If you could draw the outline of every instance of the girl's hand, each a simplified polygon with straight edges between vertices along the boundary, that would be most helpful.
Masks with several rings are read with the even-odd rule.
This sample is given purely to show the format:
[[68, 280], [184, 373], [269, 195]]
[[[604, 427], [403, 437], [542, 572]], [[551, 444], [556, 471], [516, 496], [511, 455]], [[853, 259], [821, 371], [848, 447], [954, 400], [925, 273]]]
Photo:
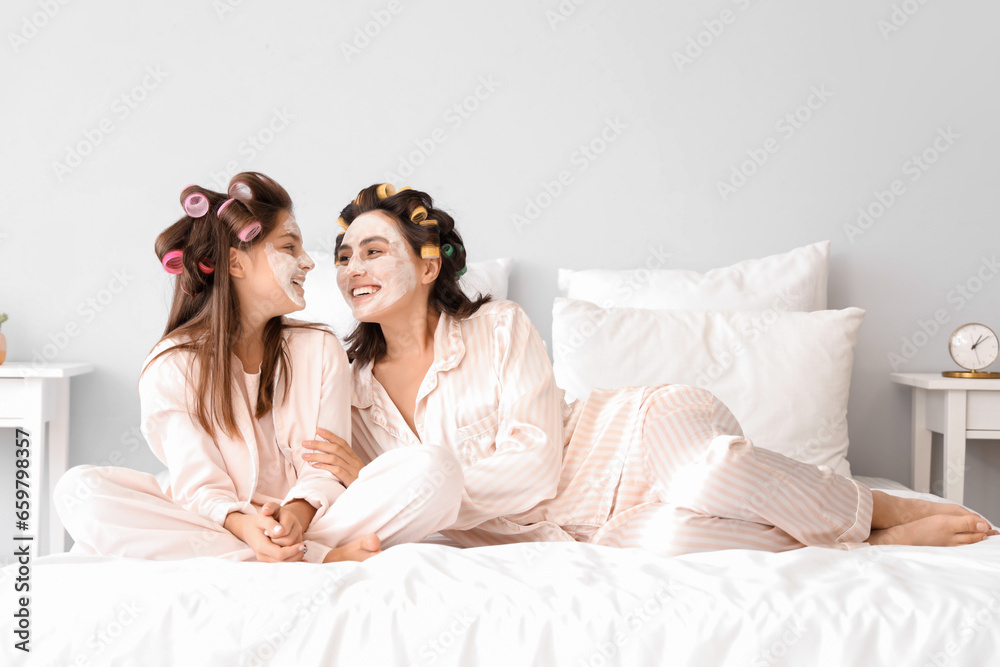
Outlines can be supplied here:
[[268, 534], [279, 525], [271, 516], [261, 513], [250, 515], [234, 512], [226, 517], [224, 526], [239, 539], [247, 544], [254, 552], [259, 562], [294, 562], [302, 560], [304, 556], [303, 543], [297, 543], [286, 546], [281, 546], [272, 541]]
[[304, 543], [299, 543], [286, 546], [280, 546], [272, 541], [260, 528], [254, 527], [246, 532], [244, 541], [251, 547], [260, 562], [294, 562], [301, 561], [304, 557]]
[[261, 511], [263, 515], [275, 519], [277, 523], [268, 527], [264, 532], [272, 542], [282, 548], [303, 543], [305, 529], [296, 513], [288, 506], [282, 506], [270, 501], [265, 503]]
[[303, 459], [317, 468], [328, 470], [346, 487], [350, 486], [357, 478], [364, 465], [361, 460], [353, 451], [347, 442], [325, 429], [317, 428], [317, 435], [324, 440], [303, 441], [303, 446], [309, 451], [303, 455]]

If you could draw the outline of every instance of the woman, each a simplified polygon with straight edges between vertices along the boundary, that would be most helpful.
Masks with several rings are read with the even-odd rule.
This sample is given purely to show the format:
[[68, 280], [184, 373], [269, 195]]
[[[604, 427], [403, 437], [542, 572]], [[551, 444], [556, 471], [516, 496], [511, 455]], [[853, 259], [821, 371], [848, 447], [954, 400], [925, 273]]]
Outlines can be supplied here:
[[311, 458], [347, 484], [379, 457], [427, 443], [448, 447], [463, 464], [465, 486], [460, 514], [444, 534], [461, 544], [471, 546], [533, 540], [572, 540], [625, 547], [640, 547], [670, 555], [729, 548], [781, 551], [811, 545], [847, 548], [851, 543], [943, 545], [969, 544], [995, 534], [981, 517], [958, 506], [894, 497], [837, 475], [830, 468], [807, 465], [750, 444], [730, 411], [708, 391], [677, 385], [594, 391], [587, 400], [567, 407], [538, 333], [516, 303], [467, 299], [456, 282], [465, 269], [466, 255], [452, 217], [435, 207], [429, 194], [384, 184], [366, 188], [341, 212], [337, 259], [339, 286], [360, 324], [348, 339], [353, 368], [353, 436], [357, 457], [341, 444], [313, 442]]
[[[367, 559], [394, 543], [418, 540], [454, 522], [463, 481], [457, 460], [441, 447], [418, 447], [372, 464], [348, 490], [329, 473], [302, 460], [302, 443], [306, 438], [347, 436], [350, 426], [350, 378], [345, 351], [330, 330], [284, 317], [305, 307], [303, 283], [314, 264], [302, 248], [303, 240], [286, 190], [263, 174], [241, 173], [233, 178], [227, 195], [190, 185], [180, 193], [185, 215], [158, 236], [155, 251], [166, 272], [176, 276], [173, 303], [164, 334], [147, 359], [139, 382], [143, 435], [169, 472], [170, 493], [162, 493], [153, 475], [123, 468], [80, 466], [65, 474], [53, 494], [65, 525], [83, 552], [153, 559], [216, 556], [239, 560], [324, 562]], [[431, 498], [425, 492], [428, 478], [440, 479], [438, 492]]]

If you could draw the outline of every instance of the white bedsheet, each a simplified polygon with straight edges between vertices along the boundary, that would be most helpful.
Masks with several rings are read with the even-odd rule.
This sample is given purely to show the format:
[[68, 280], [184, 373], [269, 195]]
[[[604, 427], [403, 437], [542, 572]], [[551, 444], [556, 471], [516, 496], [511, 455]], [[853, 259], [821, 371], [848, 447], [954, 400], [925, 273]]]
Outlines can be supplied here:
[[[363, 564], [328, 565], [236, 563], [212, 559], [160, 562], [63, 555], [41, 558], [31, 565], [31, 659], [14, 649], [14, 624], [9, 610], [0, 621], [0, 665], [61, 665], [295, 666], [526, 665], [631, 665], [791, 665], [987, 666], [1000, 664], [1000, 536], [961, 548], [867, 547], [851, 551], [809, 548], [778, 554], [741, 550], [662, 558], [645, 552], [567, 543], [512, 545], [464, 550], [430, 544], [398, 546]], [[0, 589], [11, 610], [16, 566], [7, 566], [0, 575]], [[898, 495], [921, 496], [913, 491], [892, 491]]]

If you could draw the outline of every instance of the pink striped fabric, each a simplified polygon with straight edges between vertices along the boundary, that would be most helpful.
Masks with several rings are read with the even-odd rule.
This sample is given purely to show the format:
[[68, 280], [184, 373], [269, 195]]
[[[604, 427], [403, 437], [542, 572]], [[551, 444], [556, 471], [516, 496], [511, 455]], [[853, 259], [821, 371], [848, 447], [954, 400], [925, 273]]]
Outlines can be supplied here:
[[509, 301], [491, 302], [463, 321], [442, 313], [434, 336], [435, 359], [418, 391], [414, 415], [414, 434], [373, 374], [371, 363], [353, 368], [353, 445], [366, 463], [385, 451], [422, 444], [442, 445], [453, 451], [463, 466], [466, 486], [458, 519], [444, 534], [467, 547], [526, 541], [580, 540], [622, 547], [640, 547], [671, 555], [724, 548], [746, 548], [779, 551], [809, 545], [848, 545], [866, 539], [870, 525], [872, 495], [865, 486], [834, 474], [829, 468], [806, 465], [754, 446], [744, 438], [732, 413], [708, 391], [681, 385], [595, 390], [587, 400], [568, 405], [554, 381], [551, 365], [538, 332], [519, 306]]

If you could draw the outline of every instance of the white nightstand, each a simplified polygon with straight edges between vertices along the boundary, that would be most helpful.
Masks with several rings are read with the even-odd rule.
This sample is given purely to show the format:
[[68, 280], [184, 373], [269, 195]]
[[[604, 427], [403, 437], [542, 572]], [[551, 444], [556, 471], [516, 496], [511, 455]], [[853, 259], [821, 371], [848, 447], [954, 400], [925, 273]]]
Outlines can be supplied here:
[[[27, 533], [33, 535], [37, 541], [45, 534], [48, 544], [37, 544], [36, 554], [65, 552], [64, 528], [50, 500], [54, 485], [65, 471], [68, 461], [70, 377], [93, 371], [93, 365], [85, 363], [50, 363], [35, 371], [34, 364], [24, 362], [6, 362], [0, 366], [0, 428], [22, 428], [30, 434], [30, 458], [29, 475], [31, 506], [31, 516]], [[49, 499], [41, 497], [42, 475], [46, 462]], [[48, 438], [45, 437], [45, 423], [49, 425]], [[13, 435], [10, 442], [5, 446], [13, 446]]]
[[893, 382], [912, 387], [912, 444], [913, 454], [912, 469], [914, 490], [930, 493], [931, 445], [932, 432], [942, 433], [944, 440], [943, 454], [944, 462], [943, 487], [944, 497], [955, 503], [963, 503], [964, 491], [966, 441], [970, 439], [1000, 439], [1000, 379], [972, 379], [943, 377], [940, 373], [891, 373], [890, 378]]

